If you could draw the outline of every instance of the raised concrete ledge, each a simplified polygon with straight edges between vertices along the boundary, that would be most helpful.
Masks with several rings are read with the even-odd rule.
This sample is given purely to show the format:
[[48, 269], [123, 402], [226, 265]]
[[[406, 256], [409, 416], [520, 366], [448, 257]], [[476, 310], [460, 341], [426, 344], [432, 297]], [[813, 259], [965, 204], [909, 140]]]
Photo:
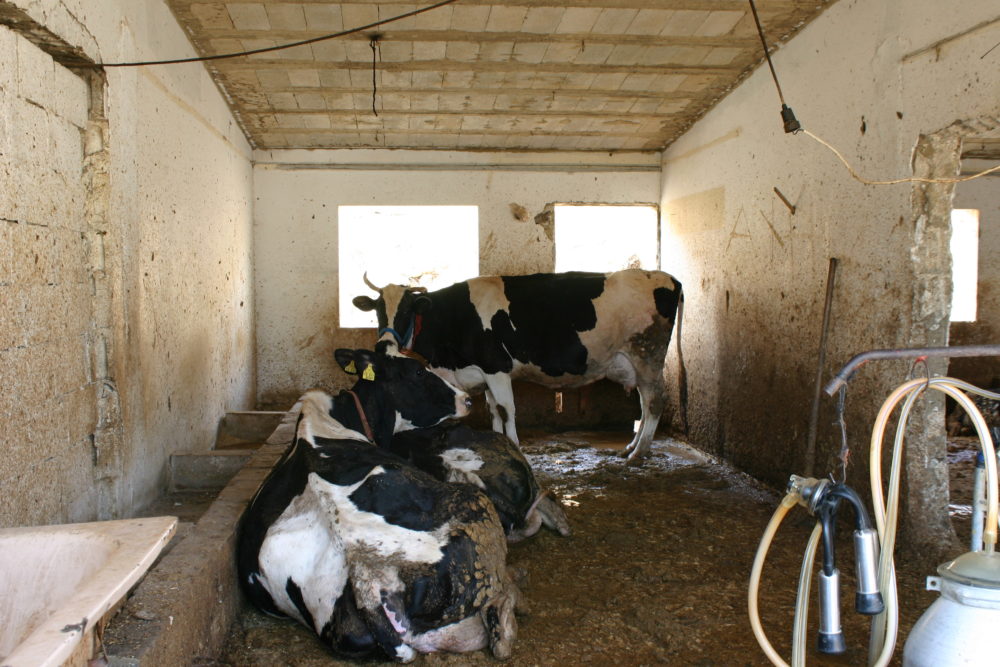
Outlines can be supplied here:
[[258, 443], [265, 442], [287, 415], [284, 411], [230, 411], [225, 414], [219, 423], [216, 439], [215, 450], [231, 448], [246, 448], [248, 444], [255, 448]]
[[213, 450], [207, 453], [175, 454], [170, 456], [171, 474], [171, 489], [175, 491], [223, 489], [249, 461], [255, 450], [231, 449], [233, 450]]
[[122, 667], [154, 667], [189, 664], [197, 657], [212, 658], [221, 650], [238, 610], [240, 592], [237, 585], [234, 554], [237, 523], [246, 506], [288, 445], [262, 445], [224, 488], [187, 537], [175, 546], [148, 574], [135, 590], [122, 609], [110, 622], [104, 635], [104, 650], [111, 666]]

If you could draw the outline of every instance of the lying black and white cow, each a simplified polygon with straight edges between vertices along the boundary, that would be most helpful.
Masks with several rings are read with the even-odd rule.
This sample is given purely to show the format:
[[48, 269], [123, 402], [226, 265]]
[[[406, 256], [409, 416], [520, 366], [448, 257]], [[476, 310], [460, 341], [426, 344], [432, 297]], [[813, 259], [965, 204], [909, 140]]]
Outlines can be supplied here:
[[406, 662], [419, 652], [476, 650], [488, 646], [497, 658], [509, 657], [517, 630], [513, 612], [519, 594], [506, 568], [506, 541], [495, 510], [484, 494], [469, 485], [443, 483], [375, 445], [362, 432], [361, 405], [373, 431], [388, 423], [400, 428], [425, 427], [468, 411], [467, 396], [423, 368], [420, 362], [394, 354], [395, 344], [379, 343], [376, 353], [340, 349], [335, 354], [341, 367], [362, 377], [354, 387], [357, 399], [346, 392], [334, 398], [318, 390], [302, 397], [295, 441], [259, 489], [241, 520], [237, 558], [240, 583], [251, 601], [267, 613], [289, 615], [314, 630], [337, 655], [355, 659], [385, 657]]
[[517, 441], [511, 379], [525, 380], [555, 388], [579, 387], [606, 377], [630, 389], [638, 386], [642, 415], [637, 433], [627, 448], [631, 461], [646, 456], [665, 403], [664, 363], [675, 319], [678, 323], [678, 343], [681, 419], [686, 429], [686, 381], [680, 349], [680, 324], [683, 300], [681, 284], [664, 272], [632, 269], [606, 274], [572, 273], [474, 278], [434, 291], [391, 284], [379, 289], [365, 278], [366, 284], [379, 293], [378, 299], [358, 295], [353, 302], [361, 311], [376, 311], [381, 335], [390, 331], [401, 345], [425, 357], [433, 368], [453, 370], [459, 387], [471, 392], [485, 391], [495, 430]]
[[448, 421], [436, 426], [397, 433], [393, 436], [391, 451], [442, 481], [471, 484], [483, 490], [494, 505], [509, 541], [514, 542], [534, 535], [543, 524], [564, 536], [570, 535], [569, 523], [559, 502], [549, 493], [540, 489], [529, 463], [516, 445], [501, 433], [474, 430], [463, 424]]

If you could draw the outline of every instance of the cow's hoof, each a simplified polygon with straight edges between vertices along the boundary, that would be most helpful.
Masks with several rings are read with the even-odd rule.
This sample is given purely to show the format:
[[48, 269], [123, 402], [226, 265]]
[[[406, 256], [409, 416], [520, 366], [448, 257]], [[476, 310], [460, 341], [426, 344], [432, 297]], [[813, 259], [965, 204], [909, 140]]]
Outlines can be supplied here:
[[634, 451], [627, 457], [626, 464], [630, 466], [643, 466], [647, 458], [647, 454]]
[[515, 618], [515, 608], [519, 594], [516, 588], [512, 586], [509, 593], [491, 602], [489, 607], [485, 612], [483, 620], [487, 630], [491, 652], [495, 658], [502, 660], [509, 659], [513, 652], [513, 645], [517, 635], [517, 622]]
[[412, 662], [416, 656], [416, 651], [411, 647], [406, 644], [401, 644], [395, 648], [395, 657], [396, 661], [404, 663]]
[[564, 537], [569, 536], [571, 532], [568, 520], [560, 502], [553, 495], [547, 495], [538, 503], [538, 511], [541, 515], [543, 523], [549, 528], [557, 532]]

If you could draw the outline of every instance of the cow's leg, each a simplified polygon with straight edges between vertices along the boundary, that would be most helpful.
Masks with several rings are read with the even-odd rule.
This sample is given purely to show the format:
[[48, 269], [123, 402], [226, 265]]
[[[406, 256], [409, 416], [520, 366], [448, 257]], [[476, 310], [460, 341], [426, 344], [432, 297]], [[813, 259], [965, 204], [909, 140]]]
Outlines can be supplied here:
[[[474, 365], [459, 369], [453, 372], [452, 378], [455, 384], [471, 395], [484, 391], [487, 404], [491, 417], [493, 430], [498, 433], [504, 433], [504, 424], [502, 415], [498, 408], [498, 401], [493, 389], [494, 384], [490, 383], [487, 376], [480, 367]], [[448, 381], [448, 376], [442, 375]]]
[[398, 593], [393, 593], [379, 581], [381, 573], [374, 571], [374, 568], [363, 565], [356, 565], [352, 570], [352, 584], [359, 615], [374, 640], [386, 655], [400, 662], [411, 662], [416, 656], [416, 651], [405, 642], [402, 635], [406, 633], [408, 621], [403, 611], [404, 606]]
[[639, 379], [638, 388], [642, 416], [635, 436], [625, 451], [630, 463], [636, 463], [647, 456], [665, 403], [665, 388], [662, 378], [658, 371], [655, 376], [651, 378]]
[[558, 499], [552, 495], [547, 493], [539, 500], [536, 511], [540, 514], [543, 522], [548, 528], [557, 532], [563, 536], [570, 536], [571, 530], [567, 518]]
[[[486, 376], [487, 396], [492, 394], [494, 402], [491, 406], [491, 411], [494, 411], [493, 425], [494, 431], [505, 434], [509, 438], [517, 445], [519, 444], [515, 426], [515, 407], [510, 376], [504, 372]], [[504, 411], [504, 416], [499, 414], [500, 409]], [[502, 429], [498, 427], [502, 424]]]
[[504, 432], [503, 420], [497, 405], [497, 402], [492, 392], [488, 389], [485, 392], [485, 396], [492, 420], [492, 427], [495, 432], [503, 434]]
[[489, 601], [479, 612], [486, 630], [487, 640], [494, 658], [503, 660], [510, 657], [517, 632], [517, 623], [515, 617], [515, 610], [519, 593], [516, 587], [511, 583], [506, 593], [498, 596]]

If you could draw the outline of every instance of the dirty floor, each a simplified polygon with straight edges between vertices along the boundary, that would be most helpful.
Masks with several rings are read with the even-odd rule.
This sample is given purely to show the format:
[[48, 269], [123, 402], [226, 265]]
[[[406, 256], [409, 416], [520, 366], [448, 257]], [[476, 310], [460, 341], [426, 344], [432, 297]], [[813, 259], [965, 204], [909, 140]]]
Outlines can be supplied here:
[[[526, 572], [521, 588], [531, 608], [520, 620], [514, 655], [508, 664], [529, 666], [602, 665], [767, 665], [747, 622], [747, 581], [757, 545], [779, 499], [776, 494], [674, 440], [656, 440], [651, 459], [641, 468], [626, 466], [618, 454], [628, 434], [567, 433], [526, 437], [523, 445], [542, 484], [560, 493], [574, 533], [566, 539], [544, 530], [525, 542], [509, 546], [509, 564]], [[222, 656], [200, 664], [220, 666], [332, 666], [352, 664], [334, 659], [310, 632], [291, 621], [271, 618], [245, 607]], [[796, 507], [782, 526], [765, 566], [760, 604], [765, 627], [775, 648], [788, 659], [795, 589], [803, 550], [813, 523], [804, 512]], [[810, 652], [809, 665], [866, 665], [868, 619], [853, 612], [853, 548], [843, 541], [844, 607], [842, 611], [849, 649], [845, 655], [826, 658]], [[927, 572], [897, 561], [901, 599], [901, 638], [937, 595], [923, 590]], [[469, 666], [499, 664], [483, 651], [459, 655], [434, 654], [418, 657], [414, 664]], [[903, 643], [899, 644], [893, 664], [900, 664]], [[816, 605], [809, 611], [815, 628]]]

